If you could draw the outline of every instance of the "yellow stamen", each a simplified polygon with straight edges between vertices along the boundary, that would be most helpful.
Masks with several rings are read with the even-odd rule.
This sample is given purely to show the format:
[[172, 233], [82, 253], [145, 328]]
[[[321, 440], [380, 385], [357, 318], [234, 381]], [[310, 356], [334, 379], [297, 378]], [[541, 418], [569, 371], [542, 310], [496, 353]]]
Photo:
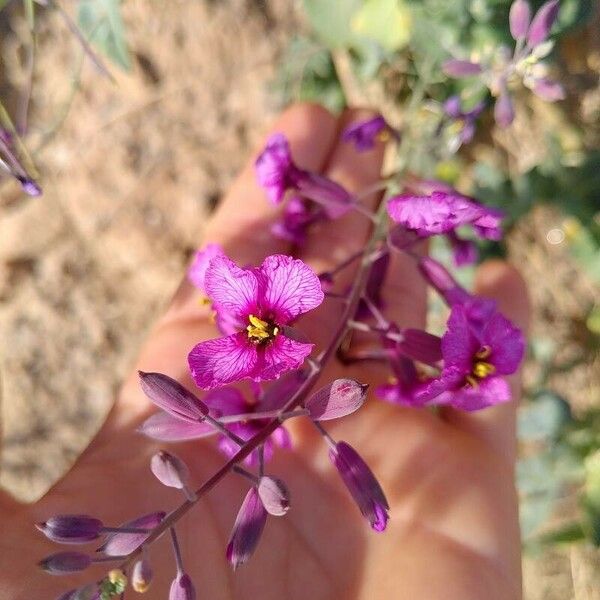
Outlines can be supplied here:
[[388, 129], [384, 129], [376, 135], [376, 138], [381, 142], [385, 142], [389, 141], [391, 137], [391, 133]]
[[491, 354], [491, 347], [486, 345], [485, 344], [475, 355], [475, 357], [479, 359], [488, 359]]
[[486, 377], [492, 374], [496, 371], [495, 366], [491, 364], [486, 362], [478, 361], [473, 366], [472, 373], [477, 377], [481, 379]]
[[248, 319], [250, 323], [246, 328], [247, 333], [250, 340], [256, 343], [264, 342], [273, 338], [279, 333], [279, 327], [263, 320], [253, 315], [249, 315]]

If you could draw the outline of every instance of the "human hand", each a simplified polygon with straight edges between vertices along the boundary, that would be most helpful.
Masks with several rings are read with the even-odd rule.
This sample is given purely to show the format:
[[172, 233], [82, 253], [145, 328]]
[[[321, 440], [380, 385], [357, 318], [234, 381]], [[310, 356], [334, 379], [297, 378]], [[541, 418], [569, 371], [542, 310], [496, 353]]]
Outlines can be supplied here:
[[[247, 485], [241, 477], [227, 477], [183, 518], [177, 527], [185, 565], [201, 597], [213, 599], [252, 598], [389, 598], [462, 600], [488, 598], [509, 599], [520, 598], [520, 547], [513, 471], [515, 456], [515, 402], [469, 414], [448, 408], [437, 413], [388, 405], [371, 397], [358, 413], [334, 423], [328, 431], [358, 448], [382, 484], [390, 504], [390, 521], [384, 534], [375, 534], [363, 521], [330, 462], [320, 436], [300, 418], [289, 422], [295, 451], [278, 451], [268, 471], [285, 480], [291, 492], [292, 508], [285, 518], [270, 518], [258, 550], [249, 563], [233, 573], [225, 557], [225, 545]], [[179, 491], [160, 486], [148, 468], [149, 459], [162, 446], [135, 433], [135, 429], [155, 409], [141, 392], [135, 371], [125, 384], [103, 428], [73, 468], [43, 499], [31, 506], [19, 506], [5, 498], [0, 504], [0, 599], [17, 600], [53, 597], [66, 589], [104, 575], [106, 565], [96, 567], [75, 578], [52, 578], [38, 571], [35, 562], [55, 550], [32, 526], [57, 513], [83, 513], [99, 516], [105, 523], [116, 524], [155, 510], [170, 510], [180, 502]], [[365, 112], [348, 111], [338, 120], [316, 106], [298, 105], [285, 112], [272, 130], [286, 133], [299, 165], [326, 174], [352, 191], [362, 190], [379, 179], [383, 148], [361, 155], [338, 139], [341, 130], [353, 121], [365, 118]], [[243, 264], [259, 264], [267, 254], [294, 253], [291, 246], [272, 237], [268, 229], [278, 213], [255, 183], [253, 164], [248, 164], [206, 227], [204, 242], [219, 242], [233, 259]], [[215, 336], [215, 330], [192, 287], [184, 281], [168, 311], [151, 333], [135, 369], [164, 372], [195, 389], [187, 371], [187, 354], [195, 343]], [[365, 245], [370, 222], [355, 212], [339, 220], [319, 225], [297, 255], [319, 272], [327, 269]], [[425, 326], [425, 286], [410, 257], [394, 253], [386, 287], [389, 317], [404, 326]], [[501, 262], [484, 264], [477, 277], [477, 293], [497, 299], [501, 310], [521, 327], [527, 327], [528, 309], [524, 285], [516, 272]], [[194, 483], [200, 484], [222, 465], [224, 459], [210, 440], [179, 443], [172, 450], [189, 465]], [[146, 598], [165, 598], [175, 570], [168, 539], [153, 544], [149, 555], [156, 576]], [[324, 346], [339, 309], [335, 300], [328, 300], [299, 326], [319, 348]], [[373, 364], [346, 366], [334, 361], [323, 376], [323, 384], [341, 376], [372, 384], [382, 383], [387, 372]], [[518, 397], [518, 380], [513, 379], [514, 397]]]

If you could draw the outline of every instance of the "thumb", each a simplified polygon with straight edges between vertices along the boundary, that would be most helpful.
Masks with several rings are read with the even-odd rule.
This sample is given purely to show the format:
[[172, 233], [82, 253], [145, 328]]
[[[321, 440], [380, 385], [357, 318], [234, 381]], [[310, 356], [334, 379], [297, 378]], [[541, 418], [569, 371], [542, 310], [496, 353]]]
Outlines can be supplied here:
[[[516, 412], [521, 394], [521, 375], [520, 371], [509, 378], [512, 390], [512, 401], [472, 413], [450, 409], [444, 411], [444, 418], [458, 428], [482, 440], [512, 465], [516, 458]], [[527, 335], [530, 315], [530, 305], [526, 284], [517, 270], [502, 260], [489, 260], [481, 265], [476, 273], [475, 293], [480, 296], [496, 300], [500, 311]]]

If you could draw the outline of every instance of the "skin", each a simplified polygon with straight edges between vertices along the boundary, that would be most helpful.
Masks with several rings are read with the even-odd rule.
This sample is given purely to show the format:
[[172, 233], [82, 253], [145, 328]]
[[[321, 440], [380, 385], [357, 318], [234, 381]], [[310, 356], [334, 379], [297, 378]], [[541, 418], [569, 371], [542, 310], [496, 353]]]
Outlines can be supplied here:
[[[387, 532], [376, 535], [361, 516], [328, 459], [326, 447], [314, 427], [298, 418], [290, 424], [296, 452], [279, 451], [267, 471], [285, 480], [292, 494], [292, 508], [285, 518], [270, 517], [257, 553], [234, 574], [223, 556], [229, 533], [248, 484], [241, 476], [229, 475], [177, 525], [186, 570], [195, 582], [199, 599], [337, 599], [382, 598], [444, 600], [509, 600], [521, 598], [520, 551], [516, 496], [513, 481], [515, 454], [515, 402], [475, 413], [405, 409], [379, 402], [371, 392], [367, 403], [354, 415], [326, 425], [333, 438], [346, 440], [359, 450], [380, 481], [391, 506]], [[33, 524], [57, 513], [92, 513], [110, 526], [157, 509], [169, 510], [180, 502], [180, 491], [163, 487], [149, 471], [149, 458], [160, 446], [133, 432], [154, 409], [140, 391], [134, 370], [124, 385], [104, 426], [70, 472], [37, 503], [25, 506], [0, 495], [0, 600], [26, 600], [57, 597], [60, 592], [100, 577], [106, 569], [93, 568], [78, 577], [52, 577], [39, 571], [34, 563], [51, 552], [80, 548], [54, 545], [33, 528]], [[269, 226], [281, 209], [270, 205], [254, 180], [253, 160], [249, 162], [206, 227], [202, 242], [219, 242], [237, 262], [257, 264], [269, 253], [294, 253], [320, 272], [364, 245], [370, 226], [365, 217], [354, 213], [315, 230], [301, 251], [269, 236]], [[384, 148], [361, 154], [338, 139], [344, 126], [372, 115], [366, 111], [348, 110], [338, 119], [315, 105], [295, 105], [282, 114], [271, 130], [286, 133], [298, 165], [324, 173], [356, 192], [378, 180]], [[186, 370], [186, 354], [196, 342], [216, 336], [206, 308], [199, 306], [197, 293], [184, 281], [164, 317], [153, 327], [135, 369], [166, 372], [194, 389]], [[425, 326], [425, 287], [411, 259], [394, 253], [385, 297], [388, 317], [405, 326]], [[514, 269], [498, 261], [484, 264], [477, 273], [477, 293], [497, 299], [502, 312], [526, 329], [529, 311], [525, 284]], [[201, 440], [169, 447], [189, 465], [196, 488], [224, 462], [211, 441]], [[166, 599], [175, 568], [167, 535], [152, 546], [149, 557], [156, 576], [145, 598]], [[318, 347], [324, 347], [340, 309], [337, 299], [330, 299], [298, 325]], [[369, 364], [347, 367], [334, 362], [323, 375], [323, 384], [340, 375], [375, 385], [387, 377], [384, 367]], [[518, 399], [518, 377], [511, 383]], [[368, 199], [374, 209], [380, 198]]]

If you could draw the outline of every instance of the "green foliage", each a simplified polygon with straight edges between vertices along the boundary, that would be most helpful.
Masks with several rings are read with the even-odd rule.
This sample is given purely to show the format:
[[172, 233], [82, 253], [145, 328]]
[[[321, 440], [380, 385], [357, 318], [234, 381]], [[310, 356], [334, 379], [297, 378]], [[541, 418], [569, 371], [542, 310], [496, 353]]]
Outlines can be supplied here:
[[304, 0], [305, 11], [315, 32], [322, 42], [331, 48], [351, 47], [360, 41], [360, 36], [354, 32], [351, 26], [352, 18], [362, 6], [362, 0], [338, 0], [334, 1], [312, 0]]
[[127, 70], [130, 68], [131, 64], [126, 42], [124, 26], [121, 14], [121, 0], [80, 0], [78, 12], [78, 24], [82, 31], [94, 46], [116, 64]]
[[352, 16], [351, 27], [354, 32], [378, 43], [381, 47], [390, 52], [398, 50], [406, 46], [410, 37], [410, 14], [407, 8], [401, 0], [366, 0], [363, 6]]

